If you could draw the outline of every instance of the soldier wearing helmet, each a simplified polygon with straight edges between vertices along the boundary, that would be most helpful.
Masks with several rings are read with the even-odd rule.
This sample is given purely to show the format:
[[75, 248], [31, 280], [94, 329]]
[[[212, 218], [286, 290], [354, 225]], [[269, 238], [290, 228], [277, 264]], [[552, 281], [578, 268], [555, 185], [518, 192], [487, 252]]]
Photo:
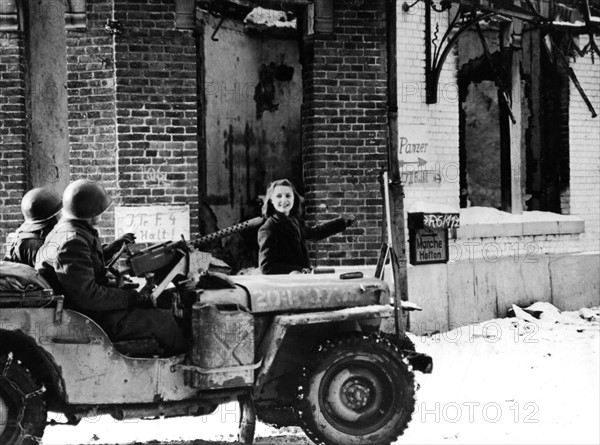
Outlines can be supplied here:
[[26, 221], [17, 229], [16, 234], [17, 238], [13, 243], [4, 259], [6, 261], [21, 263], [34, 267], [37, 253], [39, 249], [43, 244], [46, 237], [58, 221], [58, 215], [62, 207], [61, 198], [59, 194], [48, 188], [39, 187], [31, 190], [24, 195], [21, 204], [21, 211]]
[[187, 350], [187, 343], [170, 310], [154, 308], [148, 301], [145, 295], [134, 290], [111, 287], [106, 276], [106, 260], [125, 243], [134, 242], [134, 234], [127, 234], [106, 247], [102, 247], [96, 227], [103, 213], [110, 207], [112, 200], [100, 184], [85, 180], [78, 180], [68, 185], [63, 194], [63, 216], [56, 226], [48, 236], [37, 256], [36, 267], [56, 292], [64, 295], [66, 307], [82, 312], [97, 322], [113, 341], [138, 339], [153, 336], [164, 349], [170, 353], [180, 353]]

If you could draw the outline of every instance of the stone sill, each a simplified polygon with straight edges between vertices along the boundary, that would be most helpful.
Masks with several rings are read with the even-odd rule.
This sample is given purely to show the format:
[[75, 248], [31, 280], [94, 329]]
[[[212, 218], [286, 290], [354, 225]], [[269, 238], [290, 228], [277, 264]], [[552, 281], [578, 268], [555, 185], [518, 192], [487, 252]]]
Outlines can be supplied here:
[[549, 212], [534, 211], [530, 212], [524, 212], [520, 215], [514, 215], [491, 208], [479, 207], [460, 209], [460, 226], [457, 230], [456, 237], [460, 239], [507, 237], [581, 234], [585, 229], [584, 221], [580, 217], [569, 215], [562, 215]]

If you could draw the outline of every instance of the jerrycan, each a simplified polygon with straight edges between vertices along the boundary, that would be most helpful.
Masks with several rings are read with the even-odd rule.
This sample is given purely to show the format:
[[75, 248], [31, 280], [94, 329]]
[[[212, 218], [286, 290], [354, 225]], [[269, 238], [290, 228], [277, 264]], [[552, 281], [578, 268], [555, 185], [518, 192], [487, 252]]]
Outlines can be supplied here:
[[193, 372], [192, 386], [202, 389], [213, 389], [250, 386], [254, 381], [254, 369], [258, 366], [254, 366], [254, 318], [246, 309], [238, 305], [219, 305], [195, 303], [192, 308], [192, 327], [194, 342], [191, 357], [191, 362], [197, 372]]

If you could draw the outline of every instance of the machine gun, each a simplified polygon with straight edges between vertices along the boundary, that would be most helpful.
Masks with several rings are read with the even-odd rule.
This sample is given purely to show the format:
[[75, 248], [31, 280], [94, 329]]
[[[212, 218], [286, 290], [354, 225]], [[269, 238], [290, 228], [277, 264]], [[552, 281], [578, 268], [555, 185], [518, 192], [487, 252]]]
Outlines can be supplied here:
[[150, 298], [156, 303], [157, 298], [172, 281], [177, 277], [180, 283], [199, 280], [199, 275], [214, 266], [221, 267], [226, 264], [215, 258], [211, 254], [197, 249], [210, 243], [242, 231], [258, 227], [263, 223], [264, 219], [260, 216], [207, 235], [198, 238], [190, 242], [183, 239], [178, 241], [169, 241], [154, 245], [137, 252], [131, 252], [125, 247], [109, 262], [109, 267], [113, 265], [123, 252], [127, 252], [126, 266], [124, 270], [120, 270], [119, 274], [126, 274], [137, 277], [144, 277], [147, 281], [147, 286], [154, 286]]

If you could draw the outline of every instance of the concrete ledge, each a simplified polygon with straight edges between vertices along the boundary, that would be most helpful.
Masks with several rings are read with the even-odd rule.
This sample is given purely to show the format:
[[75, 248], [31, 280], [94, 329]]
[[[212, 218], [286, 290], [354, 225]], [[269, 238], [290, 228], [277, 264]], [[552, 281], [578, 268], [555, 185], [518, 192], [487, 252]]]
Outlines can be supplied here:
[[479, 207], [461, 209], [460, 226], [457, 230], [457, 237], [460, 239], [528, 236], [583, 233], [585, 228], [584, 222], [580, 217], [569, 215], [562, 215], [549, 212], [532, 211], [523, 213], [519, 215], [514, 215], [491, 208]]
[[582, 219], [578, 221], [558, 221], [558, 229], [560, 234], [574, 234], [583, 233], [585, 230], [585, 223]]

